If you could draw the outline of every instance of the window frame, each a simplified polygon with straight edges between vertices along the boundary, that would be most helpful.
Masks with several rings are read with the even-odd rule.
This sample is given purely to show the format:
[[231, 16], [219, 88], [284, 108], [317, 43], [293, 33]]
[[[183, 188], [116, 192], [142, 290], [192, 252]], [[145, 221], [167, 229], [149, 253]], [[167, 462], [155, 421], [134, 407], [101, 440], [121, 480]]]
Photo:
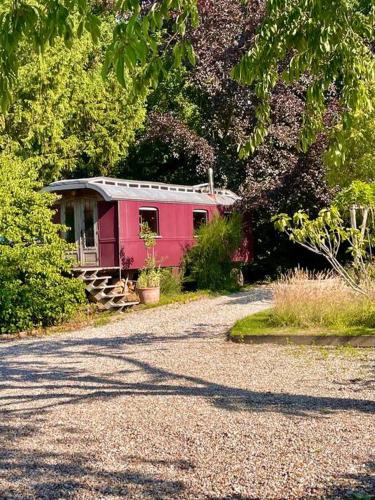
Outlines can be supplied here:
[[[208, 210], [204, 209], [193, 209], [192, 213], [193, 225], [193, 233], [194, 237], [197, 237], [196, 231], [204, 224], [207, 224], [209, 221], [209, 214]], [[195, 213], [205, 214], [205, 222], [201, 223], [196, 229], [195, 225], [195, 222], [194, 217]]]
[[156, 231], [152, 231], [156, 233], [156, 237], [159, 238], [161, 237], [160, 232], [160, 227], [159, 210], [157, 207], [145, 206], [141, 206], [138, 211], [139, 221], [139, 234], [141, 234], [141, 226], [142, 222], [141, 215], [141, 211], [153, 212], [156, 213]]

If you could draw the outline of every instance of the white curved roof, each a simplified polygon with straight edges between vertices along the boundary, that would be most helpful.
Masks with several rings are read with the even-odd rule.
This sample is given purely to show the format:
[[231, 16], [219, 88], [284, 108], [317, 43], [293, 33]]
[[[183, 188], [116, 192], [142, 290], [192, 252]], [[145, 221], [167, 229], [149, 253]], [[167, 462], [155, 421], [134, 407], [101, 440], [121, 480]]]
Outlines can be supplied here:
[[213, 194], [208, 194], [208, 186], [205, 184], [197, 186], [189, 186], [143, 181], [126, 180], [104, 177], [90, 178], [63, 180], [52, 183], [44, 189], [50, 192], [58, 192], [70, 190], [85, 189], [91, 189], [97, 191], [106, 201], [127, 200], [150, 201], [172, 203], [184, 203], [214, 205], [231, 205], [240, 198], [231, 191], [224, 189], [215, 189]]

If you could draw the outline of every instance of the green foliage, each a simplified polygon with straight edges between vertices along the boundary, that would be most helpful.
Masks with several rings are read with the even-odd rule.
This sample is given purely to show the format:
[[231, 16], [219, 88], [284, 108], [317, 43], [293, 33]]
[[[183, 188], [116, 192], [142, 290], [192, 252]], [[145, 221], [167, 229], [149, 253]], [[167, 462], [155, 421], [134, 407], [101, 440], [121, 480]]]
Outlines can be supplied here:
[[[369, 215], [373, 210], [375, 203], [374, 184], [369, 184], [359, 181], [355, 181], [338, 195], [332, 206], [321, 210], [316, 218], [311, 218], [304, 210], [299, 210], [291, 217], [286, 214], [279, 214], [271, 218], [277, 231], [288, 234], [290, 240], [317, 254], [325, 257], [332, 267], [345, 281], [351, 287], [358, 292], [365, 293], [359, 282], [368, 277], [366, 262], [371, 257], [374, 225]], [[347, 252], [352, 256], [355, 273], [354, 277], [339, 261], [338, 255], [343, 242], [347, 247]]]
[[[194, 63], [194, 53], [189, 43], [185, 38], [185, 31], [188, 24], [196, 25], [198, 18], [196, 0], [163, 0], [155, 3], [148, 9], [142, 11], [141, 2], [132, 0], [119, 0], [116, 4], [117, 21], [112, 30], [112, 40], [106, 44], [106, 53], [103, 68], [103, 75], [113, 72], [121, 85], [126, 88], [128, 81], [128, 73], [136, 77], [136, 93], [156, 84], [160, 74], [164, 71], [166, 58], [172, 56], [176, 67], [185, 59]], [[100, 9], [98, 13], [94, 12], [91, 0], [21, 0], [17, 1], [5, 0], [0, 4], [0, 103], [4, 111], [9, 105], [12, 98], [12, 88], [16, 80], [21, 65], [21, 55], [23, 44], [27, 43], [37, 53], [43, 53], [49, 45], [55, 44], [60, 38], [67, 47], [71, 48], [75, 38], [81, 38], [85, 32], [90, 34], [94, 44], [100, 40], [102, 27]], [[173, 37], [168, 36], [171, 16], [173, 20], [172, 27]], [[161, 50], [167, 39], [167, 45]], [[170, 44], [172, 50], [167, 50]]]
[[40, 185], [36, 180], [36, 172], [32, 170], [25, 170], [25, 165], [17, 159], [3, 156], [0, 160], [0, 201], [0, 333], [11, 332], [32, 328], [34, 326], [48, 326], [62, 321], [70, 317], [84, 300], [84, 291], [82, 282], [69, 277], [70, 263], [65, 256], [69, 247], [60, 237], [61, 226], [52, 223], [53, 210], [51, 206], [57, 198], [53, 195], [39, 192]]
[[139, 237], [142, 238], [144, 244], [146, 248], [147, 254], [147, 258], [151, 258], [153, 255], [153, 248], [155, 247], [156, 243], [157, 234], [152, 231], [147, 222], [141, 224]]
[[[111, 75], [104, 81], [101, 75], [101, 68], [104, 57], [102, 45], [93, 46], [87, 34], [79, 39], [73, 39], [71, 49], [66, 48], [61, 40], [57, 40], [53, 47], [47, 47], [42, 57], [35, 56], [26, 46], [22, 56], [22, 64], [13, 91], [15, 99], [5, 115], [0, 118], [0, 150], [4, 154], [11, 153], [20, 157], [39, 171], [39, 177], [46, 183], [68, 175], [85, 176], [115, 174], [118, 160], [126, 156], [129, 146], [134, 140], [136, 130], [142, 125], [145, 115], [145, 93], [140, 93], [135, 99], [132, 95], [132, 80], [129, 79], [127, 89], [122, 88]], [[115, 21], [113, 17], [102, 16], [100, 44], [108, 43]]]
[[167, 268], [162, 268], [160, 271], [160, 291], [162, 295], [173, 296], [181, 293], [182, 288], [181, 277], [180, 273], [174, 273], [173, 269]]
[[[268, 0], [265, 18], [249, 50], [234, 68], [233, 75], [240, 82], [253, 86], [259, 103], [256, 113], [257, 125], [251, 137], [241, 149], [241, 155], [246, 156], [262, 142], [267, 134], [271, 112], [270, 97], [280, 77], [287, 83], [295, 82], [308, 73], [310, 77], [307, 95], [302, 146], [306, 150], [323, 126], [323, 118], [326, 107], [326, 94], [333, 82], [339, 87], [341, 118], [332, 152], [333, 163], [346, 161], [353, 151], [353, 157], [363, 156], [359, 169], [366, 174], [368, 170], [368, 155], [350, 148], [345, 152], [345, 141], [349, 135], [357, 146], [359, 115], [368, 116], [373, 110], [373, 105], [374, 57], [370, 47], [373, 40], [375, 8], [372, 0], [326, 0], [319, 2], [312, 0]], [[103, 41], [102, 36], [106, 30], [103, 9], [93, 8], [91, 0], [21, 0], [17, 1], [5, 0], [0, 5], [0, 98], [3, 109], [9, 108], [18, 74], [29, 58], [23, 56], [27, 46], [43, 58], [49, 47], [60, 41], [73, 50], [75, 41], [89, 34], [95, 43], [103, 43], [105, 54], [102, 71], [104, 77], [113, 74], [122, 87], [133, 96], [138, 96], [155, 87], [171, 66], [178, 69], [183, 62], [194, 65], [196, 57], [190, 41], [189, 28], [198, 26], [197, 0], [167, 0], [144, 2], [121, 0], [115, 3], [112, 10], [116, 13], [116, 22], [110, 27], [111, 36]], [[248, 22], [242, 34], [248, 46]], [[372, 139], [371, 127], [364, 134]], [[238, 33], [235, 39], [238, 53]]]
[[220, 290], [235, 288], [237, 287], [236, 273], [233, 272], [235, 265], [233, 261], [233, 256], [240, 246], [242, 241], [242, 217], [237, 213], [233, 213], [230, 217], [226, 218], [219, 216], [215, 217], [210, 223], [201, 226], [196, 233], [197, 242], [193, 247], [189, 249], [185, 257], [185, 264], [186, 268], [201, 289]]
[[358, 179], [367, 182], [375, 180], [375, 82], [372, 82], [369, 87], [370, 98], [372, 102], [372, 109], [361, 108], [353, 112], [350, 127], [345, 127], [341, 124], [335, 127], [331, 135], [331, 144], [325, 156], [325, 161], [328, 167], [328, 179], [330, 183], [338, 185], [342, 187], [348, 186], [353, 180]]
[[141, 270], [138, 277], [137, 282], [137, 288], [151, 288], [160, 286], [160, 278], [161, 274], [159, 269], [149, 262], [146, 267]]
[[146, 250], [146, 255], [145, 266], [140, 272], [138, 277], [137, 284], [138, 288], [156, 287], [160, 286], [160, 278], [161, 274], [160, 270], [160, 266], [157, 266], [155, 257], [154, 252], [154, 248], [156, 244], [156, 233], [152, 232], [147, 222], [141, 224], [140, 236], [143, 240]]
[[342, 210], [347, 210], [354, 205], [362, 207], [375, 208], [375, 182], [371, 183], [367, 183], [362, 181], [357, 180], [352, 182], [351, 184], [340, 192], [339, 192], [334, 201], [334, 204]]
[[[369, 41], [373, 41], [375, 8], [372, 0], [277, 0], [268, 0], [266, 14], [253, 44], [234, 70], [233, 74], [236, 79], [244, 84], [253, 85], [260, 103], [256, 113], [257, 125], [252, 135], [242, 149], [241, 154], [247, 156], [265, 139], [270, 121], [270, 96], [280, 77], [287, 83], [296, 82], [306, 73], [312, 76], [307, 93], [302, 147], [306, 150], [323, 126], [323, 118], [326, 108], [326, 94], [332, 83], [340, 82], [341, 126], [350, 130], [354, 115], [361, 110], [366, 113], [372, 109], [372, 101], [369, 84], [374, 81], [375, 71], [374, 56], [369, 46]], [[339, 144], [343, 138], [338, 138]]]
[[272, 218], [276, 229], [281, 232], [289, 231], [290, 240], [302, 244], [309, 242], [314, 249], [318, 252], [319, 248], [323, 246], [329, 248], [332, 243], [336, 242], [338, 243], [349, 238], [343, 226], [344, 222], [339, 211], [335, 206], [331, 208], [326, 208], [321, 210], [316, 218], [310, 219], [309, 215], [302, 210], [298, 211], [291, 217], [286, 214], [278, 214]]
[[348, 283], [351, 286], [359, 291], [359, 289], [353, 278], [339, 262], [337, 258], [338, 253], [343, 242], [350, 242], [349, 252], [351, 252], [353, 259], [361, 258], [365, 252], [365, 242], [363, 238], [359, 238], [359, 231], [353, 228], [348, 228], [337, 207], [333, 206], [321, 210], [316, 218], [311, 219], [307, 213], [302, 210], [300, 210], [290, 217], [286, 214], [278, 214], [272, 218], [276, 229], [281, 232], [286, 232], [290, 240], [301, 245], [311, 251], [326, 258], [330, 264]]

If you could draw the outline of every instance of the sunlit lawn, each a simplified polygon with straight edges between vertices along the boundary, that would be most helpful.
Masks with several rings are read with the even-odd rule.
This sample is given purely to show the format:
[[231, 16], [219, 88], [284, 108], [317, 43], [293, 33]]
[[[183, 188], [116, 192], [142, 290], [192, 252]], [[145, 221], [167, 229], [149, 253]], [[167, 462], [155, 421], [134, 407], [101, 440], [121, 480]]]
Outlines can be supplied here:
[[375, 328], [373, 328], [362, 326], [345, 326], [339, 325], [328, 328], [319, 328], [315, 327], [309, 328], [303, 328], [295, 326], [282, 326], [275, 324], [272, 314], [272, 308], [246, 317], [236, 322], [230, 333], [234, 336], [265, 335], [306, 334], [304, 335], [341, 335], [345, 336], [368, 335], [375, 335]]

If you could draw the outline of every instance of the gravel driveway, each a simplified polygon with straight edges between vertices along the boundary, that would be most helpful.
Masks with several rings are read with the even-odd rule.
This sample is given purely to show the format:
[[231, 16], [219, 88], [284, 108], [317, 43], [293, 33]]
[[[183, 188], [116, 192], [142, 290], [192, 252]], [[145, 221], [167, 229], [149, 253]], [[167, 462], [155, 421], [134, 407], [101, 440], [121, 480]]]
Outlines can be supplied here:
[[120, 322], [70, 333], [0, 344], [0, 498], [174, 498], [179, 499], [264, 498], [271, 499], [344, 497], [353, 493], [374, 492], [374, 411], [374, 350], [353, 351], [285, 346], [251, 346], [226, 342], [224, 333], [236, 319], [269, 306], [269, 291], [260, 289], [234, 295], [126, 314]]

